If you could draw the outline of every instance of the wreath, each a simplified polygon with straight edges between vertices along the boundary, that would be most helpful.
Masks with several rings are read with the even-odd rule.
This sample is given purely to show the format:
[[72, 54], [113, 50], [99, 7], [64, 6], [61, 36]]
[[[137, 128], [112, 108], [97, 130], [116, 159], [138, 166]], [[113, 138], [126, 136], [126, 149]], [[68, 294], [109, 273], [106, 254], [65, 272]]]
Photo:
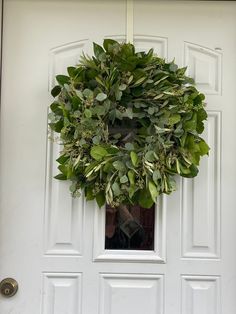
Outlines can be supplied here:
[[169, 194], [176, 189], [175, 175], [179, 175], [183, 177], [191, 178], [197, 176], [199, 161], [201, 156], [208, 154], [209, 148], [205, 141], [200, 136], [204, 129], [203, 121], [207, 119], [207, 114], [204, 108], [204, 95], [197, 90], [192, 79], [185, 75], [186, 67], [180, 69], [173, 61], [169, 63], [154, 54], [152, 49], [147, 52], [136, 52], [134, 46], [129, 43], [119, 43], [111, 39], [104, 39], [103, 46], [93, 43], [94, 56], [89, 56], [82, 54], [80, 62], [77, 66], [68, 67], [68, 75], [56, 75], [57, 84], [50, 92], [55, 99], [50, 108], [49, 125], [52, 130], [60, 134], [59, 141], [62, 146], [60, 156], [57, 160], [60, 173], [54, 178], [71, 181], [70, 190], [73, 196], [79, 196], [82, 189], [87, 200], [96, 199], [99, 208], [106, 203], [113, 207], [117, 207], [122, 204], [128, 205], [137, 204], [145, 208], [150, 208], [157, 199], [158, 195], [164, 193]]

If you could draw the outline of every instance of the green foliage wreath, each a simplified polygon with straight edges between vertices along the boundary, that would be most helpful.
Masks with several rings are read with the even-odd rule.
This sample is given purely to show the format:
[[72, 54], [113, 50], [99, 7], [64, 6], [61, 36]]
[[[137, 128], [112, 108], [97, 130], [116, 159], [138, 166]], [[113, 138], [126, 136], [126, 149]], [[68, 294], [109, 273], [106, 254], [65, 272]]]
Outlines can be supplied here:
[[186, 68], [180, 68], [173, 62], [168, 63], [154, 54], [152, 49], [148, 52], [135, 52], [135, 47], [131, 44], [119, 43], [110, 39], [105, 39], [102, 47], [94, 43], [94, 57], [82, 55], [79, 65], [68, 68], [68, 76], [60, 75], [56, 77], [58, 85], [53, 88], [51, 93], [55, 100], [51, 105], [50, 120], [49, 126], [54, 131], [60, 133], [60, 142], [63, 148], [58, 159], [60, 174], [55, 177], [61, 180], [71, 180], [70, 190], [74, 196], [80, 195], [80, 190], [84, 190], [86, 199], [91, 200], [95, 199], [100, 207], [106, 203], [114, 207], [123, 204], [139, 204], [145, 208], [151, 207], [161, 193], [169, 194], [175, 190], [175, 174], [189, 178], [197, 176], [200, 157], [208, 153], [209, 148], [205, 141], [199, 136], [204, 130], [203, 122], [208, 117], [204, 107], [204, 96], [193, 86], [193, 80], [185, 76]]

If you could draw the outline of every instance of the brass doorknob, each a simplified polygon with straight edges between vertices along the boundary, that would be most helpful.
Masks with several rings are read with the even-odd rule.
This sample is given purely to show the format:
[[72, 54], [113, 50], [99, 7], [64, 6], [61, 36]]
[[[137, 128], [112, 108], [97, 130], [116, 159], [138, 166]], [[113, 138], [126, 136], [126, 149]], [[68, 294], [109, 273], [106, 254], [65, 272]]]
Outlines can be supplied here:
[[18, 289], [18, 284], [16, 280], [12, 278], [6, 278], [0, 282], [0, 293], [5, 297], [11, 297], [15, 295]]

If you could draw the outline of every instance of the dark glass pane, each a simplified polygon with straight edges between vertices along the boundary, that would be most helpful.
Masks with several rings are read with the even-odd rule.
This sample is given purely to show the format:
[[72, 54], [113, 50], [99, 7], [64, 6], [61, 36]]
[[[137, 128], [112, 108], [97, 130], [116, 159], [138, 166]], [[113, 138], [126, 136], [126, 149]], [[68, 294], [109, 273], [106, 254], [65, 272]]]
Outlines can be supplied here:
[[155, 209], [155, 204], [149, 209], [142, 208], [138, 205], [131, 206], [127, 206], [123, 205], [118, 208], [112, 208], [106, 204], [106, 217], [105, 240], [105, 249], [116, 250], [122, 250], [126, 249], [131, 250], [154, 250], [154, 231]]

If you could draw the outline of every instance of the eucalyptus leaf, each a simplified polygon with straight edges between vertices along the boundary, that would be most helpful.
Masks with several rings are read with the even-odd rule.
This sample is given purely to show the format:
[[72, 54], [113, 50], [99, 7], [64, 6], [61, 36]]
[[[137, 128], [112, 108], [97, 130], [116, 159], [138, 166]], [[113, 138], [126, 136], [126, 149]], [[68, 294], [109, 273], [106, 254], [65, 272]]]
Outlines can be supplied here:
[[131, 151], [130, 155], [132, 163], [135, 167], [138, 165], [139, 160], [138, 159], [138, 155], [133, 151]]
[[158, 185], [158, 180], [161, 179], [161, 175], [159, 170], [155, 170], [153, 173], [153, 180], [156, 185]]
[[76, 71], [77, 73], [76, 68], [76, 67], [71, 66], [67, 68], [67, 71], [70, 77], [74, 78], [76, 75]]
[[148, 186], [152, 200], [154, 201], [152, 202], [156, 202], [156, 199], [159, 194], [156, 186], [154, 182], [153, 181], [149, 181]]
[[119, 84], [119, 89], [120, 91], [124, 91], [127, 87], [127, 85], [125, 84], [121, 84], [120, 86]]
[[104, 53], [104, 49], [99, 45], [94, 42], [93, 44], [93, 48], [95, 56], [98, 58], [99, 58], [100, 54], [103, 53]]
[[176, 72], [178, 68], [178, 67], [173, 61], [171, 64], [170, 62], [169, 70], [172, 72]]
[[125, 144], [125, 148], [130, 151], [134, 150], [134, 145], [131, 143], [129, 142]]
[[109, 50], [109, 46], [113, 46], [114, 44], [118, 44], [118, 42], [112, 39], [104, 39], [103, 44], [104, 49], [108, 52]]
[[119, 101], [121, 99], [122, 95], [122, 91], [118, 89], [115, 91], [115, 96], [117, 101]]
[[87, 98], [92, 98], [93, 96], [93, 91], [87, 88], [83, 91], [83, 95]]
[[200, 150], [202, 156], [208, 154], [209, 152], [209, 147], [204, 140], [201, 140], [199, 144]]
[[146, 77], [142, 77], [140, 78], [136, 81], [134, 82], [133, 86], [137, 86], [144, 82], [146, 79]]
[[62, 173], [59, 174], [53, 177], [56, 179], [61, 180], [67, 180], [67, 176]]
[[68, 162], [69, 156], [63, 155], [62, 155], [61, 156], [56, 159], [56, 161], [60, 164], [64, 164], [67, 160]]
[[125, 175], [120, 178], [120, 183], [124, 183], [128, 182], [128, 177]]
[[148, 107], [148, 114], [153, 115], [155, 111], [155, 108], [154, 107], [150, 107], [149, 109]]
[[57, 85], [51, 90], [51, 94], [54, 98], [55, 97], [59, 95], [61, 91], [61, 87], [58, 85]]
[[131, 185], [134, 185], [135, 183], [135, 174], [133, 170], [129, 170], [128, 173], [128, 177]]
[[91, 118], [92, 114], [91, 110], [87, 109], [85, 109], [84, 113], [86, 117], [87, 118]]
[[101, 136], [99, 135], [97, 135], [93, 137], [92, 140], [94, 144], [99, 144], [101, 140]]
[[76, 191], [77, 187], [77, 186], [76, 182], [74, 182], [70, 185], [69, 189], [71, 193], [74, 193]]
[[126, 168], [124, 163], [122, 161], [116, 160], [118, 161], [114, 161], [113, 164], [114, 168], [117, 170], [121, 171], [125, 171]]
[[139, 200], [138, 198], [139, 205], [143, 207], [144, 208], [150, 208], [153, 204], [154, 202], [151, 196], [149, 191], [147, 190], [141, 190], [139, 193]]
[[150, 151], [152, 150], [148, 151], [145, 155], [145, 159], [150, 162], [154, 162], [156, 159], [154, 151]]
[[92, 157], [96, 160], [100, 160], [104, 157], [108, 155], [108, 153], [106, 149], [100, 146], [93, 146], [91, 149], [90, 153], [91, 157]]
[[132, 108], [127, 108], [126, 113], [126, 114], [129, 119], [133, 119], [133, 112]]
[[98, 100], [100, 102], [104, 101], [107, 97], [108, 96], [104, 93], [99, 93], [98, 95], [97, 93], [96, 100]]
[[61, 85], [63, 86], [65, 84], [69, 84], [70, 82], [70, 77], [69, 77], [65, 75], [57, 75], [56, 78], [57, 82]]
[[105, 205], [105, 201], [106, 201], [105, 195], [103, 191], [100, 191], [100, 192], [96, 194], [96, 201], [98, 205], [100, 208]]
[[112, 185], [112, 189], [114, 193], [115, 196], [118, 196], [122, 194], [122, 192], [118, 183], [116, 182], [115, 181]]

